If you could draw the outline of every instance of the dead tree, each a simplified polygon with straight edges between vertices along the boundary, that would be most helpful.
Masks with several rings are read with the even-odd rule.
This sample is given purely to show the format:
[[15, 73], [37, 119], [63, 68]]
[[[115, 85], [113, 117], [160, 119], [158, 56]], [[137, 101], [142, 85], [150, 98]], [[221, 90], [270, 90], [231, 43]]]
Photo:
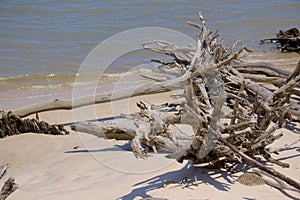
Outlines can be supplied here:
[[[250, 50], [243, 46], [240, 42], [236, 42], [232, 47], [225, 46], [223, 41], [218, 40], [218, 33], [208, 30], [203, 16], [199, 13], [201, 24], [188, 23], [201, 31], [197, 36], [195, 46], [180, 47], [175, 44], [156, 40], [145, 42], [142, 46], [148, 50], [170, 56], [171, 60], [163, 61], [154, 60], [167, 69], [175, 68], [180, 72], [180, 76], [174, 79], [156, 83], [165, 89], [180, 85], [182, 90], [182, 98], [170, 103], [159, 105], [153, 105], [144, 101], [139, 102], [137, 106], [140, 108], [140, 112], [133, 115], [125, 115], [116, 121], [107, 121], [93, 124], [87, 123], [73, 124], [72, 129], [82, 131], [106, 138], [122, 139], [126, 135], [131, 141], [131, 146], [135, 156], [139, 158], [146, 158], [148, 150], [169, 152], [168, 158], [176, 159], [179, 163], [191, 159], [196, 167], [223, 168], [230, 170], [240, 163], [247, 163], [258, 168], [265, 173], [277, 178], [296, 190], [300, 190], [300, 183], [256, 161], [253, 157], [260, 155], [264, 157], [265, 161], [274, 163], [282, 167], [288, 167], [288, 164], [276, 160], [271, 157], [272, 152], [268, 146], [283, 135], [275, 131], [284, 128], [287, 124], [298, 120], [300, 115], [299, 94], [299, 62], [293, 73], [286, 70], [282, 70], [265, 63], [245, 63], [239, 59], [240, 55]], [[180, 128], [183, 124], [192, 127], [193, 133], [183, 132]], [[266, 81], [278, 88], [274, 91], [268, 88], [268, 85], [262, 84]]]

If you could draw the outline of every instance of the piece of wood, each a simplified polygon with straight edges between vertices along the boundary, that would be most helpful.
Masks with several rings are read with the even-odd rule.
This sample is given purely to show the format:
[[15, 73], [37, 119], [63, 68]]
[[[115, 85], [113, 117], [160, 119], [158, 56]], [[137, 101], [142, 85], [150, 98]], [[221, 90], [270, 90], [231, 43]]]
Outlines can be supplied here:
[[71, 125], [71, 129], [77, 131], [86, 133], [97, 136], [97, 137], [109, 139], [124, 140], [132, 140], [133, 138], [136, 134], [135, 132], [137, 127], [132, 121], [125, 118], [118, 118], [120, 119], [111, 120], [100, 122], [85, 122], [77, 124]]
[[43, 112], [53, 110], [69, 110], [89, 105], [96, 104], [104, 103], [132, 97], [137, 96], [160, 93], [169, 91], [172, 89], [176, 89], [181, 86], [171, 83], [169, 84], [164, 82], [162, 83], [157, 83], [145, 85], [146, 84], [142, 85], [138, 88], [125, 88], [121, 90], [116, 91], [97, 94], [94, 96], [88, 96], [71, 99], [56, 99], [52, 101], [37, 103], [32, 105], [28, 105], [11, 111], [16, 115], [20, 117], [25, 117], [32, 114], [39, 112]]
[[10, 177], [4, 184], [0, 192], [0, 200], [4, 200], [12, 193], [16, 190], [18, 189], [18, 185], [16, 185], [15, 180], [13, 177]]
[[[136, 149], [137, 157], [144, 157], [146, 149], [142, 149], [142, 144], [147, 146], [155, 151], [164, 152], [172, 152], [176, 151], [180, 148], [184, 148], [191, 143], [187, 140], [192, 140], [192, 137], [189, 137], [178, 131], [175, 132], [176, 129], [170, 127], [164, 130], [166, 135], [172, 135], [171, 139], [161, 137], [154, 134], [156, 133], [150, 133], [156, 130], [161, 130], [163, 124], [158, 124], [156, 123], [151, 125], [138, 114], [132, 114], [128, 115], [123, 115], [120, 117], [113, 120], [109, 120], [96, 122], [82, 122], [75, 124], [71, 125], [71, 130], [87, 133], [101, 138], [108, 139], [125, 140], [129, 140], [133, 141], [131, 145]], [[172, 123], [178, 121], [175, 114], [169, 114], [164, 117], [158, 117], [164, 120], [159, 123], [167, 122]], [[154, 119], [156, 114], [148, 110], [148, 114], [144, 112], [143, 116]], [[140, 107], [145, 104], [148, 109], [150, 105], [145, 102], [137, 102]], [[154, 117], [150, 115], [154, 115]]]
[[242, 76], [246, 79], [250, 79], [252, 81], [259, 83], [265, 83], [272, 84], [276, 86], [281, 86], [284, 82], [285, 84], [286, 78], [276, 77], [268, 77], [264, 75], [256, 74], [249, 74], [241, 73]]
[[6, 164], [1, 167], [0, 174], [0, 179], [1, 179], [7, 170], [8, 168], [8, 163]]
[[249, 69], [253, 68], [254, 69], [256, 68], [261, 69], [265, 69], [270, 70], [276, 73], [277, 74], [281, 75], [285, 77], [287, 77], [291, 75], [292, 73], [292, 71], [282, 67], [280, 67], [274, 64], [265, 62], [237, 62], [233, 63], [232, 67], [238, 70], [241, 69], [245, 69], [249, 68]]

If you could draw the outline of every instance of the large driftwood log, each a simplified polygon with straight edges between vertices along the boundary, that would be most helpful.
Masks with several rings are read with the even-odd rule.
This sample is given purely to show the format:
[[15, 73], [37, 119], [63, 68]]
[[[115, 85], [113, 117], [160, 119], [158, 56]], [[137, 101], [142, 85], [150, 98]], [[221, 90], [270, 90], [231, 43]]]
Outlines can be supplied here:
[[[98, 137], [107, 139], [126, 140], [133, 140], [140, 130], [139, 127], [148, 128], [148, 121], [145, 121], [140, 115], [136, 114], [130, 115], [124, 115], [119, 118], [113, 120], [94, 122], [84, 122], [76, 124], [71, 125], [71, 129], [77, 131], [87, 133]], [[185, 134], [177, 127], [169, 125], [169, 127], [165, 130], [165, 134], [169, 135], [170, 138], [161, 137], [159, 136], [154, 138], [151, 134], [148, 139], [152, 137], [153, 142], [154, 146], [150, 144], [149, 140], [142, 140], [141, 143], [147, 146], [156, 147], [155, 149], [161, 152], [173, 152], [178, 151], [182, 148], [187, 148], [190, 144], [193, 137]], [[165, 119], [169, 124], [176, 123], [179, 121], [178, 115], [170, 114]], [[143, 104], [145, 102], [139, 102], [139, 104]]]
[[169, 86], [158, 83], [142, 85], [138, 88], [134, 88], [134, 91], [132, 88], [128, 88], [116, 91], [98, 94], [94, 96], [88, 96], [70, 99], [56, 99], [52, 101], [39, 103], [22, 107], [11, 111], [16, 115], [20, 117], [25, 117], [35, 113], [53, 110], [70, 110], [76, 108], [94, 104], [98, 104], [108, 102], [124, 99], [131, 97], [149, 94], [153, 94], [158, 93], [170, 91], [171, 89], [175, 89], [180, 87], [179, 85], [175, 85], [171, 84]]
[[[160, 79], [159, 85], [164, 86], [181, 85], [183, 92], [175, 107], [175, 111], [169, 112], [167, 105], [152, 105], [144, 101], [137, 103], [140, 110], [138, 117], [126, 117], [127, 126], [119, 126], [111, 122], [104, 122], [97, 125], [91, 132], [97, 135], [99, 131], [109, 138], [109, 130], [117, 130], [132, 137], [131, 146], [135, 156], [143, 158], [147, 156], [147, 149], [151, 149], [155, 152], [162, 149], [171, 153], [167, 157], [181, 162], [185, 160], [192, 160], [195, 166], [202, 167], [233, 169], [239, 163], [246, 163], [258, 168], [264, 172], [287, 184], [289, 189], [300, 190], [300, 183], [262, 164], [252, 157], [260, 155], [267, 161], [283, 167], [288, 167], [288, 165], [272, 158], [270, 154], [274, 153], [267, 147], [283, 135], [277, 134], [276, 130], [283, 128], [289, 123], [298, 121], [294, 118], [300, 116], [300, 106], [296, 91], [299, 87], [300, 80], [299, 69], [299, 62], [293, 72], [277, 68], [270, 64], [264, 63], [244, 63], [239, 60], [239, 55], [248, 50], [237, 42], [231, 48], [225, 47], [223, 41], [217, 41], [219, 35], [208, 30], [204, 19], [200, 12], [199, 17], [202, 24], [188, 23], [201, 31], [197, 36], [195, 46], [182, 47], [163, 41], [148, 41], [143, 44], [145, 49], [170, 56], [172, 60], [162, 61], [154, 60], [162, 64], [164, 71], [174, 67], [180, 72], [180, 76], [174, 79], [165, 81]], [[253, 68], [259, 76], [264, 76], [274, 84], [273, 89], [261, 83], [263, 79], [252, 75]], [[189, 133], [178, 129], [178, 124], [191, 127]], [[83, 130], [88, 127], [84, 124], [79, 124], [72, 127], [77, 130]], [[113, 138], [123, 137], [115, 133]], [[143, 149], [142, 144], [148, 147]], [[140, 123], [135, 123], [136, 119]]]
[[77, 124], [71, 125], [71, 129], [76, 131], [88, 133], [92, 135], [94, 135], [98, 137], [107, 139], [126, 140], [131, 140], [134, 138], [135, 134], [135, 129], [137, 128], [132, 120], [129, 120], [125, 118], [118, 118], [120, 119], [115, 119], [112, 121], [100, 121], [95, 123], [85, 122]]

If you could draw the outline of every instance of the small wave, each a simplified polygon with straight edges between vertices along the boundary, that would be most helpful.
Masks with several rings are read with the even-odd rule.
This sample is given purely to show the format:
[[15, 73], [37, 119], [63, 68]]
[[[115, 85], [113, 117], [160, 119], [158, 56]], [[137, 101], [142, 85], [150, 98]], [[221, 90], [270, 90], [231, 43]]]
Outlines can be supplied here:
[[100, 78], [102, 77], [105, 78], [120, 78], [126, 76], [138, 75], [139, 73], [143, 73], [152, 72], [156, 69], [152, 66], [151, 67], [153, 68], [147, 67], [142, 67], [135, 69], [130, 70], [125, 72], [113, 73], [107, 73], [103, 74]]
[[47, 77], [54, 77], [56, 75], [53, 73], [46, 76]]
[[19, 79], [24, 77], [28, 77], [29, 75], [30, 74], [25, 74], [25, 75], [11, 76], [0, 76], [0, 81], [3, 81], [15, 79]]
[[56, 85], [36, 85], [28, 87], [26, 88], [39, 89], [53, 89], [60, 88], [64, 85], [62, 84], [58, 84]]
[[128, 72], [116, 73], [106, 73], [101, 76], [104, 78], [108, 78], [106, 77], [111, 78], [119, 78], [125, 76], [131, 75], [132, 74], [137, 72], [135, 71], [126, 71]]
[[23, 81], [34, 80], [45, 80], [45, 78], [67, 79], [67, 80], [75, 77], [75, 74], [71, 73], [61, 74], [63, 73], [52, 73], [48, 74], [28, 74], [12, 76], [0, 76], [0, 80], [3, 81], [15, 80], [18, 81], [18, 80], [20, 81], [25, 80]]

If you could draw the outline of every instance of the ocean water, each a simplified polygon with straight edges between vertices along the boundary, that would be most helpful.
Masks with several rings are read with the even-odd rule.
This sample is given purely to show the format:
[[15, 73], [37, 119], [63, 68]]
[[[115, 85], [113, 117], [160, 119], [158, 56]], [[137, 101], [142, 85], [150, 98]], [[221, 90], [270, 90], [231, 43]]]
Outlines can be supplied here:
[[[71, 98], [75, 79], [78, 75], [78, 71], [82, 63], [89, 54], [97, 45], [111, 36], [130, 29], [148, 27], [161, 27], [175, 30], [194, 38], [198, 30], [187, 25], [187, 21], [199, 22], [197, 12], [201, 11], [206, 19], [208, 28], [219, 31], [221, 38], [225, 40], [228, 45], [237, 40], [242, 40], [244, 44], [258, 52], [266, 52], [266, 57], [254, 56], [252, 57], [259, 60], [285, 60], [290, 59], [294, 62], [298, 59], [298, 54], [280, 54], [274, 45], [259, 46], [259, 39], [274, 36], [278, 30], [293, 27], [300, 28], [300, 0], [251, 1], [243, 0], [213, 0], [209, 1], [157, 0], [100, 1], [92, 0], [85, 1], [73, 0], [0, 0], [0, 109], [6, 110], [12, 108], [56, 98]], [[121, 76], [130, 74], [128, 86], [142, 80], [133, 69], [144, 64], [148, 64], [147, 68], [151, 68], [150, 59], [160, 57], [158, 55], [139, 50], [123, 56], [111, 64], [103, 73], [97, 92], [102, 92], [111, 89], [109, 83], [115, 81]], [[113, 44], [112, 51], [131, 44], [131, 39]], [[99, 80], [98, 73], [86, 74], [86, 80]]]

